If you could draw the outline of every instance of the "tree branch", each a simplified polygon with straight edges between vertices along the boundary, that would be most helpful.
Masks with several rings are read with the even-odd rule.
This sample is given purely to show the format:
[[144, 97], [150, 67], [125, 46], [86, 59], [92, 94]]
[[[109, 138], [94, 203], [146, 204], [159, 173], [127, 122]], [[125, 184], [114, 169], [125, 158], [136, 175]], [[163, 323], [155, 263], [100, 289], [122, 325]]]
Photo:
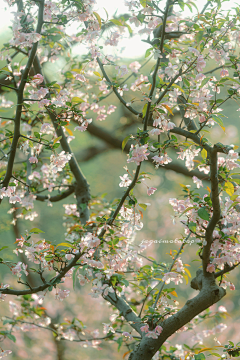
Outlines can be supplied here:
[[[34, 60], [38, 46], [38, 42], [33, 44], [31, 52], [27, 63], [22, 75], [22, 78], [18, 89], [17, 108], [15, 118], [14, 130], [14, 134], [9, 157], [6, 173], [3, 181], [2, 186], [7, 188], [11, 178], [13, 170], [13, 166], [17, 147], [20, 134], [20, 127], [22, 108], [23, 98], [23, 94], [28, 75]], [[44, 0], [39, 2], [38, 17], [38, 22], [36, 32], [40, 34], [42, 29], [43, 21]], [[2, 199], [0, 199], [1, 204]]]
[[[123, 105], [130, 111], [135, 115], [142, 117], [142, 114], [130, 106], [127, 106], [127, 103], [122, 97], [117, 90], [117, 89], [113, 84], [112, 87], [113, 91]], [[112, 84], [112, 83], [106, 72], [102, 63], [98, 57], [97, 56], [97, 61], [101, 70], [103, 75], [107, 81], [108, 83]]]
[[[88, 201], [91, 199], [90, 194], [89, 185], [78, 164], [65, 135], [61, 126], [57, 122], [56, 116], [50, 109], [46, 107], [48, 113], [56, 132], [58, 137], [61, 137], [60, 142], [62, 149], [67, 153], [71, 154], [71, 158], [69, 161], [70, 168], [76, 180], [75, 193], [77, 201], [77, 205], [78, 209], [80, 215], [81, 223], [84, 224], [89, 220], [89, 216]], [[40, 63], [38, 57], [36, 57], [34, 63], [34, 68], [37, 73], [42, 74]]]
[[[89, 133], [104, 141], [114, 148], [122, 150], [122, 145], [123, 139], [120, 139], [105, 131], [102, 128], [95, 125], [91, 123], [92, 124], [89, 124], [87, 129]], [[208, 180], [205, 174], [202, 173], [196, 170], [190, 171], [186, 168], [183, 166], [173, 162], [172, 163], [162, 166], [160, 165], [161, 169], [166, 170], [171, 170], [189, 177], [196, 176], [200, 179], [204, 180]], [[129, 143], [128, 145], [127, 143], [123, 151], [126, 153], [129, 153], [130, 147]], [[153, 166], [153, 163], [150, 156], [149, 161]]]
[[210, 255], [210, 250], [213, 239], [212, 235], [215, 228], [221, 216], [221, 210], [219, 198], [218, 177], [218, 161], [217, 150], [215, 146], [209, 152], [208, 150], [208, 155], [210, 163], [210, 171], [211, 193], [211, 198], [212, 202], [213, 214], [211, 219], [208, 224], [205, 234], [205, 239], [207, 243], [203, 248], [202, 259], [203, 272], [206, 276], [206, 268], [209, 263]]
[[57, 202], [66, 198], [75, 192], [74, 185], [67, 190], [63, 192], [60, 194], [49, 197], [47, 196], [49, 195], [36, 195], [36, 200], [44, 202], [44, 201]]
[[132, 309], [126, 301], [120, 297], [119, 297], [114, 293], [110, 293], [112, 294], [104, 297], [103, 295], [103, 298], [109, 302], [119, 310], [121, 315], [124, 316], [124, 317], [131, 326], [133, 328], [141, 335], [142, 335], [140, 328], [142, 326], [141, 319]]
[[130, 354], [129, 360], [137, 360], [142, 359], [147, 360], [151, 360], [154, 355], [157, 351], [168, 338], [183, 326], [193, 319], [194, 317], [202, 312], [225, 296], [226, 292], [223, 288], [217, 286], [213, 274], [208, 274], [208, 276], [202, 277], [202, 286], [199, 294], [192, 299], [187, 301], [183, 307], [175, 314], [169, 317], [160, 324], [162, 326], [163, 330], [160, 336], [156, 339], [147, 338], [146, 336], [143, 337], [140, 343], [135, 350]]

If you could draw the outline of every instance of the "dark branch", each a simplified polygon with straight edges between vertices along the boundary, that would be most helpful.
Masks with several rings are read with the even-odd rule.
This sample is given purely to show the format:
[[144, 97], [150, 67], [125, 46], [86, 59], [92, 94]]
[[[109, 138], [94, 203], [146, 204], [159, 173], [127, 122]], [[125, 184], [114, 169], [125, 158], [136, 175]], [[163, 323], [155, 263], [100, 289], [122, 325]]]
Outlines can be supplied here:
[[[131, 106], [127, 106], [127, 103], [122, 97], [119, 93], [117, 89], [113, 84], [112, 87], [113, 91], [123, 105], [130, 111], [134, 114], [140, 117], [141, 117], [141, 113], [132, 108]], [[106, 72], [102, 63], [98, 57], [97, 56], [97, 61], [102, 72], [103, 76], [104, 76], [108, 83], [112, 84], [112, 83]]]

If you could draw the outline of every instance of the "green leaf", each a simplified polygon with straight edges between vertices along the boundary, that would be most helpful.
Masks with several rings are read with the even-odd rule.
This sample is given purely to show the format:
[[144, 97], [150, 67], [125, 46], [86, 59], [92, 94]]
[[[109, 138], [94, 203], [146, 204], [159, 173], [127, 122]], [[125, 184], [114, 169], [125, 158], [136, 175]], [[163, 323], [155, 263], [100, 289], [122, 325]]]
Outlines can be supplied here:
[[75, 290], [76, 276], [77, 272], [79, 268], [80, 267], [76, 267], [73, 271], [72, 275], [73, 285], [73, 289]]
[[55, 138], [53, 142], [53, 145], [59, 141], [60, 139], [61, 141], [62, 136], [58, 136], [60, 137]]
[[120, 26], [124, 26], [119, 20], [115, 19], [111, 19], [108, 21], [110, 21], [116, 25]]
[[190, 82], [185, 78], [183, 78], [183, 80], [184, 84], [188, 87], [190, 87]]
[[221, 355], [217, 353], [211, 352], [211, 355], [215, 356], [219, 358], [223, 358], [222, 357]]
[[155, 309], [154, 308], [149, 306], [148, 311], [152, 313], [156, 312], [155, 311]]
[[34, 228], [30, 230], [30, 233], [35, 233], [36, 234], [43, 233], [45, 232], [37, 228]]
[[14, 342], [16, 342], [16, 340], [15, 336], [11, 334], [7, 334], [7, 337]]
[[204, 149], [202, 149], [201, 154], [202, 158], [205, 160], [207, 157], [207, 151]]
[[101, 78], [102, 80], [102, 77], [99, 72], [95, 71], [93, 73], [97, 76]]
[[[77, 103], [81, 103], [85, 101], [81, 98], [79, 97], [78, 97], [73, 97], [71, 100], [71, 101]], [[100, 74], [99, 75], [101, 78]]]
[[204, 354], [200, 353], [201, 354], [195, 354], [194, 356], [195, 360], [205, 360], [206, 358]]
[[146, 115], [147, 108], [148, 104], [145, 104], [142, 111], [143, 117]]
[[227, 181], [224, 185], [224, 189], [228, 195], [232, 196], [234, 193], [234, 185], [229, 181]]
[[145, 8], [147, 4], [147, 1], [145, 0], [140, 0], [140, 4]]
[[146, 50], [145, 54], [145, 58], [149, 57], [151, 54], [151, 52], [153, 48], [150, 48]]
[[195, 233], [196, 231], [196, 223], [195, 223], [191, 221], [188, 225], [188, 227], [191, 231]]
[[201, 219], [209, 221], [209, 214], [205, 208], [200, 208], [198, 211], [198, 215]]
[[122, 151], [123, 151], [127, 143], [131, 136], [132, 135], [128, 135], [122, 142]]
[[93, 13], [94, 15], [97, 19], [101, 30], [102, 23], [101, 20], [101, 18], [98, 13], [94, 12]]
[[223, 130], [224, 132], [225, 130], [224, 124], [221, 118], [216, 115], [213, 114], [212, 117], [214, 121], [218, 123]]
[[202, 39], [204, 35], [204, 31], [200, 31], [196, 34], [195, 39], [195, 41], [199, 44]]
[[40, 134], [38, 132], [34, 132], [34, 134], [36, 138], [40, 138]]
[[204, 79], [201, 83], [201, 87], [202, 87], [208, 83], [211, 78], [212, 77], [208, 77]]
[[145, 210], [147, 209], [147, 205], [145, 204], [141, 204], [139, 203], [138, 205]]
[[125, 279], [121, 279], [121, 283], [123, 283], [126, 287], [129, 286], [129, 282]]
[[178, 4], [181, 8], [183, 12], [184, 10], [185, 3], [183, 1], [179, 0], [178, 3]]
[[13, 324], [14, 322], [14, 320], [12, 319], [6, 319], [3, 321], [3, 325], [8, 324], [6, 323]]
[[191, 5], [195, 7], [198, 12], [198, 9], [195, 3], [194, 2], [190, 2]]
[[[240, 179], [234, 179], [236, 178], [232, 179], [232, 181], [239, 185], [240, 185]], [[238, 175], [239, 175], [239, 174], [238, 173]]]
[[56, 248], [60, 246], [68, 247], [73, 248], [74, 248], [74, 246], [70, 244], [66, 243], [61, 243], [57, 245]]
[[128, 29], [130, 36], [133, 32], [133, 31], [129, 24], [125, 23], [125, 25]]
[[123, 341], [123, 337], [121, 337], [116, 340], [116, 341], [118, 344], [118, 350], [119, 352], [122, 345]]

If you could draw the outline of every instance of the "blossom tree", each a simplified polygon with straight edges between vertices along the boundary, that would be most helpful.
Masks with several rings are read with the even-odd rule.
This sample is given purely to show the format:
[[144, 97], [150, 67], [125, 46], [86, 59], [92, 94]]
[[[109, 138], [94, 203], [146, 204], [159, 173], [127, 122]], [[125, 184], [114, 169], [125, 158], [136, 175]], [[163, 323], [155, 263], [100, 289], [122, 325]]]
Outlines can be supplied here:
[[[240, 179], [236, 177], [239, 161], [238, 146], [210, 142], [210, 135], [218, 125], [225, 131], [221, 105], [233, 99], [238, 103], [240, 94], [240, 68], [238, 52], [240, 37], [239, 7], [225, 13], [222, 9], [222, 0], [208, 1], [202, 9], [198, 9], [196, 0], [155, 0], [124, 1], [129, 13], [110, 19], [99, 15], [95, 0], [62, 0], [57, 2], [40, 0], [6, 0], [15, 13], [12, 28], [13, 38], [1, 49], [1, 58], [6, 64], [0, 69], [1, 77], [2, 107], [11, 107], [15, 113], [14, 118], [2, 117], [0, 132], [1, 170], [0, 200], [11, 203], [26, 224], [27, 230], [17, 238], [14, 252], [19, 259], [15, 262], [5, 260], [7, 249], [2, 247], [1, 265], [7, 267], [12, 275], [12, 283], [0, 285], [0, 300], [9, 302], [12, 317], [3, 317], [2, 339], [15, 340], [14, 329], [34, 329], [40, 327], [52, 332], [58, 342], [64, 339], [94, 346], [104, 341], [116, 341], [120, 348], [124, 343], [128, 349], [126, 355], [131, 360], [170, 359], [204, 359], [203, 349], [198, 346], [187, 349], [182, 356], [174, 346], [170, 352], [163, 343], [176, 332], [186, 331], [196, 324], [199, 315], [226, 296], [226, 288], [234, 289], [233, 283], [226, 276], [240, 263], [239, 226]], [[133, 245], [134, 236], [143, 226], [143, 211], [148, 205], [139, 203], [135, 190], [141, 183], [145, 184], [149, 174], [143, 169], [147, 160], [157, 168], [162, 167], [181, 172], [191, 177], [193, 190], [183, 185], [183, 198], [169, 198], [175, 218], [181, 220], [182, 228], [180, 249], [167, 255], [164, 263], [143, 255], [147, 241], [136, 250]], [[77, 161], [70, 144], [74, 137], [70, 128], [73, 123], [79, 138], [86, 131], [127, 152], [125, 171], [120, 178], [121, 198], [107, 201], [102, 197], [91, 196], [89, 184]], [[103, 299], [117, 311], [110, 324], [104, 324], [104, 337], [95, 332], [88, 339], [84, 332], [85, 324], [74, 320], [71, 325], [49, 327], [51, 320], [41, 305], [48, 295], [55, 294], [51, 301], [63, 301], [71, 295], [67, 285], [69, 277], [83, 285], [92, 283], [91, 297]], [[65, 242], [56, 245], [42, 238], [42, 229], [32, 228], [29, 224], [37, 215], [34, 206], [38, 200], [48, 205], [65, 199], [73, 194], [75, 203], [65, 203], [66, 223]], [[138, 124], [138, 133], [130, 133], [123, 141], [98, 127], [97, 122], [105, 120], [117, 107], [106, 100], [111, 92]], [[122, 37], [138, 35], [149, 45], [145, 56], [154, 58], [154, 65], [149, 74], [144, 73], [144, 65], [133, 59], [128, 67], [119, 56], [109, 54], [109, 48], [116, 47]], [[190, 273], [184, 262], [184, 250], [193, 239], [197, 250], [195, 260], [200, 260], [199, 268], [190, 285], [197, 293], [180, 308], [174, 298], [176, 290], [166, 286], [172, 282], [178, 287]], [[58, 56], [66, 56], [66, 63], [59, 74], [59, 81], [51, 81], [45, 71], [45, 64], [56, 61]], [[238, 348], [231, 342], [223, 348], [225, 357], [239, 355]], [[81, 57], [71, 56], [71, 48], [78, 43], [84, 44], [86, 52]], [[149, 179], [145, 189], [148, 196], [157, 197], [157, 190]], [[173, 163], [170, 153], [186, 163], [181, 167]], [[76, 24], [78, 32], [72, 35], [68, 32], [71, 24]], [[9, 91], [17, 94], [14, 102], [8, 100]], [[1, 350], [0, 358], [11, 353], [11, 349]], [[14, 57], [21, 55], [21, 63], [14, 63]], [[142, 257], [149, 261], [151, 265], [143, 265]], [[191, 15], [185, 17], [185, 8], [190, 9]], [[134, 75], [136, 79], [130, 86], [128, 82]], [[181, 117], [180, 122], [173, 116], [176, 112]], [[207, 180], [208, 186], [204, 189], [202, 180]], [[131, 100], [126, 102], [126, 96], [131, 93]], [[204, 72], [205, 66], [211, 66], [210, 70]], [[128, 294], [134, 294], [134, 302]], [[208, 311], [203, 317], [211, 316]]]

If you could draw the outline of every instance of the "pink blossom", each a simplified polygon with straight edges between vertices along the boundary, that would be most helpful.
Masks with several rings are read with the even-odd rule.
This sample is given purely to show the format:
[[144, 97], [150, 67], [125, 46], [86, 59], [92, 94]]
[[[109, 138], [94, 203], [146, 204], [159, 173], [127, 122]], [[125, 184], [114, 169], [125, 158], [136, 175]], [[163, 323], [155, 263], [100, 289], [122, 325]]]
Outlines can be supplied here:
[[124, 174], [123, 176], [120, 176], [121, 181], [122, 180], [120, 184], [118, 185], [121, 187], [127, 187], [131, 184], [131, 180], [129, 179], [128, 174]]
[[40, 74], [36, 74], [32, 79], [33, 82], [38, 85], [42, 83], [44, 80], [43, 76]]
[[50, 102], [51, 101], [47, 99], [43, 99], [38, 102], [38, 106], [39, 108], [43, 108], [45, 106], [49, 106]]
[[38, 161], [37, 157], [33, 156], [32, 155], [29, 159], [29, 161], [31, 164], [34, 163], [38, 163]]
[[155, 128], [153, 129], [148, 133], [153, 136], [155, 135], [159, 135], [164, 131], [158, 128]]
[[158, 188], [151, 187], [147, 189], [147, 193], [149, 196], [153, 194], [154, 194], [154, 193], [157, 189]]
[[121, 96], [123, 96], [123, 92], [125, 91], [129, 91], [128, 86], [127, 88], [127, 84], [126, 84], [122, 87], [119, 86], [117, 89], [117, 90]]
[[153, 157], [152, 158], [153, 162], [155, 162], [155, 167], [158, 168], [160, 164], [161, 165], [164, 166], [166, 164], [170, 163], [172, 160], [167, 154], [166, 152], [164, 155], [158, 156], [157, 155]]
[[199, 55], [197, 61], [197, 67], [196, 67], [198, 72], [203, 72], [201, 71], [205, 68], [206, 64], [206, 60], [205, 62], [203, 55]]
[[82, 82], [86, 82], [86, 79], [84, 75], [80, 74], [76, 74], [75, 79], [81, 81]]
[[177, 72], [178, 67], [177, 65], [173, 65], [169, 62], [167, 67], [165, 68], [165, 72], [167, 76], [168, 74], [169, 78], [172, 78], [177, 74], [178, 70]]
[[49, 94], [49, 90], [45, 88], [41, 87], [37, 92], [37, 99], [39, 99], [44, 98], [47, 94], [48, 92]]
[[107, 108], [107, 113], [108, 115], [114, 112], [115, 112], [115, 111], [117, 107], [113, 105], [109, 105], [108, 110]]
[[211, 273], [215, 272], [215, 268], [214, 264], [208, 264], [207, 269], [206, 268], [207, 272]]
[[155, 329], [155, 331], [159, 336], [163, 330], [163, 328], [159, 325], [157, 325]]
[[99, 114], [96, 119], [96, 120], [101, 121], [105, 120], [107, 117], [107, 115], [103, 114]]
[[147, 156], [151, 153], [147, 152], [148, 148], [148, 144], [146, 144], [142, 146], [139, 146], [138, 144], [134, 147], [132, 144], [131, 147], [130, 152], [128, 156], [132, 156], [127, 160], [128, 163], [133, 162], [134, 162], [138, 165], [140, 165], [140, 161], [141, 162], [145, 160], [148, 160]]
[[200, 51], [192, 47], [190, 47], [187, 49], [195, 55], [195, 56], [199, 56], [200, 53], [198, 52]]
[[129, 68], [130, 68], [132, 72], [137, 73], [138, 73], [139, 68], [140, 70], [141, 64], [137, 61], [132, 62], [129, 66]]
[[3, 349], [0, 353], [0, 359], [6, 356], [11, 354], [13, 352], [10, 350], [4, 350], [3, 352]]
[[20, 277], [22, 276], [21, 271], [23, 271], [27, 277], [28, 273], [26, 270], [27, 266], [28, 265], [23, 264], [22, 262], [18, 262], [16, 266], [11, 269], [13, 275], [18, 275], [16, 276]]
[[62, 152], [56, 155], [52, 154], [50, 158], [51, 168], [51, 170], [55, 173], [59, 172], [57, 171], [62, 171], [62, 170], [70, 159], [71, 159], [72, 155], [73, 154], [65, 153], [65, 151], [62, 151]]
[[131, 23], [135, 23], [133, 24], [137, 27], [141, 25], [141, 23], [136, 16], [133, 16], [129, 18], [129, 22]]
[[148, 331], [146, 335], [146, 337], [156, 339], [158, 339], [158, 334], [153, 331]]
[[74, 128], [74, 131], [78, 130], [79, 131], [84, 132], [82, 131], [86, 131], [88, 123], [87, 125], [83, 123], [83, 124]]
[[69, 296], [70, 292], [69, 290], [58, 290], [58, 291], [55, 296], [56, 300], [62, 301], [67, 297]]
[[214, 329], [216, 333], [220, 333], [224, 331], [227, 327], [227, 325], [222, 323], [221, 323], [217, 325], [216, 325]]
[[167, 272], [169, 273], [165, 273], [162, 279], [167, 284], [169, 284], [171, 280], [172, 281], [176, 284], [174, 285], [178, 285], [179, 281], [181, 284], [183, 281], [182, 279], [182, 275], [174, 272]]
[[77, 276], [79, 280], [80, 285], [83, 286], [84, 286], [86, 282], [86, 279], [82, 274], [78, 274]]
[[123, 66], [117, 66], [114, 68], [118, 70], [118, 74], [121, 78], [122, 77], [127, 74], [128, 74], [129, 71], [128, 70], [126, 65], [121, 65]]
[[112, 32], [109, 38], [106, 40], [105, 45], [117, 46], [119, 41], [120, 35], [118, 31], [114, 31], [116, 32]]
[[21, 198], [20, 197], [16, 195], [12, 195], [11, 197], [10, 195], [9, 202], [10, 203], [15, 204], [17, 202], [21, 202]]
[[40, 133], [51, 134], [52, 134], [53, 130], [53, 128], [51, 124], [49, 123], [43, 123], [40, 130]]
[[218, 312], [224, 313], [227, 312], [226, 308], [223, 306], [219, 306], [218, 308]]
[[229, 76], [229, 74], [228, 70], [224, 69], [223, 68], [220, 72], [220, 76], [222, 77]]
[[122, 335], [129, 338], [129, 340], [133, 340], [133, 338], [131, 334], [127, 332], [123, 332]]
[[98, 46], [96, 45], [91, 45], [90, 47], [90, 51], [92, 58], [97, 58], [95, 57], [101, 56], [100, 50]]
[[203, 187], [202, 181], [195, 176], [192, 177], [194, 183], [197, 185], [197, 188]]
[[139, 329], [143, 332], [148, 333], [149, 329], [149, 325], [147, 324], [146, 324]]
[[204, 74], [200, 73], [196, 75], [195, 80], [196, 81], [201, 83], [206, 77]]
[[229, 286], [230, 290], [234, 291], [232, 290], [235, 290], [235, 285], [232, 283], [230, 283], [230, 288]]
[[206, 117], [204, 115], [200, 115], [199, 119], [200, 123], [202, 123], [206, 121]]

